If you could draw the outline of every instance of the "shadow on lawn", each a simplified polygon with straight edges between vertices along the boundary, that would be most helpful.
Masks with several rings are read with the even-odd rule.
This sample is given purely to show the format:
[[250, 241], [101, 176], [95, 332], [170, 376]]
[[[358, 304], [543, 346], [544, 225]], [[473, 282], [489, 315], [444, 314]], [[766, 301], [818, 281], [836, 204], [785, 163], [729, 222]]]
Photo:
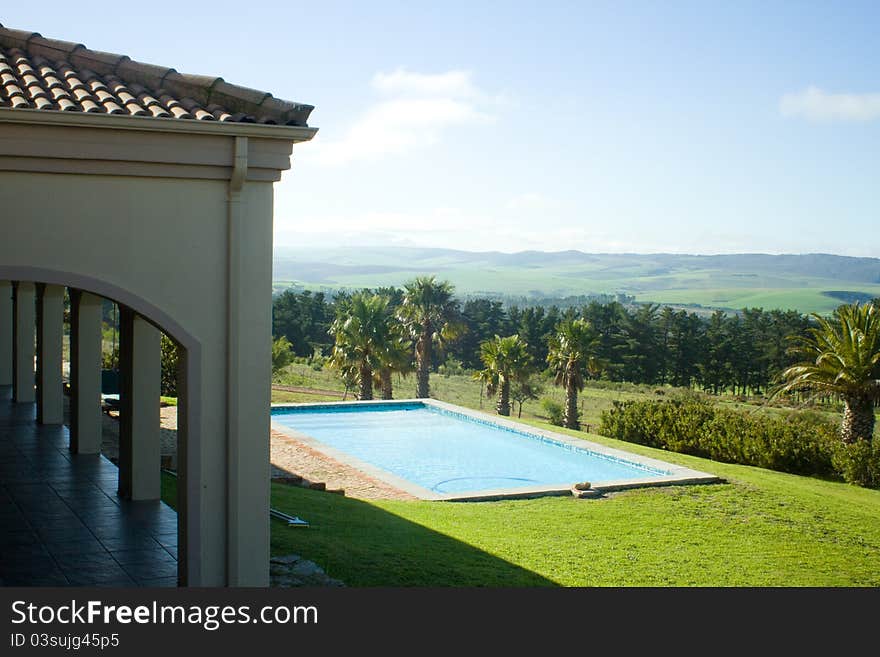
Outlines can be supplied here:
[[[272, 507], [310, 521], [310, 528], [288, 527], [278, 520], [272, 523], [272, 555], [298, 554], [319, 564], [330, 576], [341, 580], [350, 586], [452, 586], [463, 587], [486, 586], [558, 586], [542, 576], [448, 536], [405, 519], [367, 501], [280, 484], [272, 484]], [[405, 504], [447, 504], [442, 502], [406, 502]]]
[[[310, 527], [289, 527], [282, 521], [273, 519], [271, 523], [271, 551], [273, 556], [296, 554], [315, 562], [331, 577], [342, 580], [347, 586], [366, 586], [545, 587], [558, 585], [542, 576], [470, 545], [403, 518], [366, 501], [273, 482], [271, 500], [274, 508], [309, 521]], [[176, 479], [163, 473], [162, 499], [176, 509]], [[450, 504], [442, 502], [407, 502], [403, 504]]]

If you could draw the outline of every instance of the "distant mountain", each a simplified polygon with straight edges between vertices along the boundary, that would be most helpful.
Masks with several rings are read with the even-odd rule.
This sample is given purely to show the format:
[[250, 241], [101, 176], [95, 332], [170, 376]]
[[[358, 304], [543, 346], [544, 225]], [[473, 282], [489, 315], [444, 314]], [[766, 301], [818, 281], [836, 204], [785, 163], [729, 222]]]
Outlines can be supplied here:
[[682, 305], [699, 305], [709, 308], [737, 308], [754, 305], [825, 312], [845, 300], [869, 299], [880, 295], [880, 259], [818, 254], [781, 255], [753, 254], [707, 255], [661, 254], [591, 254], [574, 250], [555, 252], [525, 251], [516, 253], [482, 252], [406, 247], [385, 247], [306, 249], [278, 247], [273, 258], [276, 287], [292, 284], [308, 288], [353, 289], [383, 285], [399, 285], [418, 274], [435, 274], [452, 282], [461, 295], [485, 294], [520, 298], [596, 294], [627, 294], [639, 300]]

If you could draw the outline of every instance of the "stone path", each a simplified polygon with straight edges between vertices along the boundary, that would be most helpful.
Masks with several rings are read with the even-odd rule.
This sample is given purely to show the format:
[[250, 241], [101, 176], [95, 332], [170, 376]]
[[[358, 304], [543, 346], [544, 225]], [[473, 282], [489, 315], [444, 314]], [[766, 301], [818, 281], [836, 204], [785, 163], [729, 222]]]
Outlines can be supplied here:
[[292, 554], [287, 556], [274, 557], [270, 559], [270, 586], [277, 587], [322, 586], [339, 587], [345, 586], [344, 583], [327, 575], [323, 569], [315, 563], [298, 555]]

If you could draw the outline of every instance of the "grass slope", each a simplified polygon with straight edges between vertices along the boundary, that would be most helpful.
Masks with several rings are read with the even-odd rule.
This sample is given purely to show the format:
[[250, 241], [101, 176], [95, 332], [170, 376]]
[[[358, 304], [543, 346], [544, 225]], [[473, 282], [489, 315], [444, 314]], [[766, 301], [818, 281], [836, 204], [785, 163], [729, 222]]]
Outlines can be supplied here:
[[[622, 492], [601, 500], [558, 498], [477, 503], [362, 501], [280, 484], [272, 485], [272, 506], [310, 520], [309, 529], [290, 528], [278, 521], [271, 521], [272, 554], [301, 554], [352, 586], [880, 586], [880, 492], [742, 466], [721, 464], [632, 445], [616, 445], [724, 476], [728, 484], [672, 487]], [[163, 500], [176, 504], [176, 479], [163, 476]]]
[[600, 501], [560, 498], [474, 503], [363, 501], [274, 484], [271, 496], [276, 507], [308, 519], [313, 525], [307, 530], [290, 529], [277, 522], [272, 524], [272, 550], [274, 554], [298, 553], [318, 562], [330, 575], [357, 586], [880, 586], [880, 493], [851, 486], [684, 457], [673, 458], [694, 467], [727, 477], [729, 484], [648, 489], [618, 493]]

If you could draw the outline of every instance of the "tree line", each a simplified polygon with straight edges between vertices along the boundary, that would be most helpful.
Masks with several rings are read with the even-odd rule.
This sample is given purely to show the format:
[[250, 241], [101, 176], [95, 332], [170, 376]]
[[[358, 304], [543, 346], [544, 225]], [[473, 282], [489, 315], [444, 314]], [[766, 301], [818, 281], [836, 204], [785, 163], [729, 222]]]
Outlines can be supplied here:
[[[715, 394], [728, 390], [739, 393], [793, 394], [840, 399], [845, 407], [838, 436], [847, 447], [841, 467], [851, 481], [873, 482], [880, 477], [880, 450], [872, 446], [876, 406], [880, 399], [880, 303], [841, 305], [829, 318], [790, 311], [747, 309], [731, 316], [718, 311], [707, 317], [650, 304], [628, 308], [617, 302], [603, 304], [592, 302], [579, 308], [503, 307], [499, 302], [485, 299], [455, 300], [452, 284], [429, 277], [417, 277], [401, 289], [370, 290], [328, 298], [307, 293], [285, 292], [275, 299], [273, 361], [292, 344], [323, 350], [327, 334], [332, 340], [330, 361], [350, 388], [357, 387], [359, 400], [372, 400], [374, 387], [380, 387], [382, 399], [393, 399], [393, 373], [416, 372], [416, 398], [430, 395], [430, 373], [441, 361], [455, 359], [476, 370], [473, 375], [496, 400], [499, 415], [510, 415], [512, 399], [527, 399], [534, 373], [546, 370], [566, 393], [561, 423], [571, 429], [579, 429], [578, 395], [590, 378], [700, 388]], [[645, 412], [639, 407], [634, 418]]]
[[[730, 315], [719, 310], [708, 316], [653, 304], [626, 306], [616, 301], [605, 303], [594, 301], [578, 307], [505, 305], [496, 300], [480, 298], [457, 301], [450, 285], [434, 280], [434, 285], [444, 285], [441, 331], [432, 336], [430, 346], [423, 340], [420, 348], [438, 347], [429, 367], [420, 376], [446, 362], [459, 364], [463, 369], [478, 370], [485, 366], [482, 345], [496, 337], [518, 336], [529, 360], [540, 369], [546, 368], [552, 339], [561, 323], [581, 319], [588, 322], [594, 335], [587, 378], [644, 384], [699, 388], [715, 394], [727, 392], [745, 396], [765, 393], [779, 374], [796, 361], [787, 351], [789, 335], [806, 335], [814, 320], [796, 311], [746, 309]], [[413, 339], [419, 331], [410, 316], [407, 332], [400, 309], [413, 309], [405, 304], [407, 289], [394, 287], [328, 296], [323, 293], [285, 291], [275, 297], [273, 305], [273, 337], [286, 336], [297, 356], [333, 353], [340, 331], [353, 329], [345, 323], [353, 310], [364, 311], [364, 300], [373, 296], [384, 299], [382, 313], [402, 325], [397, 339], [418, 347], [419, 342]], [[429, 311], [423, 300], [422, 312]], [[410, 360], [417, 360], [414, 351]]]

